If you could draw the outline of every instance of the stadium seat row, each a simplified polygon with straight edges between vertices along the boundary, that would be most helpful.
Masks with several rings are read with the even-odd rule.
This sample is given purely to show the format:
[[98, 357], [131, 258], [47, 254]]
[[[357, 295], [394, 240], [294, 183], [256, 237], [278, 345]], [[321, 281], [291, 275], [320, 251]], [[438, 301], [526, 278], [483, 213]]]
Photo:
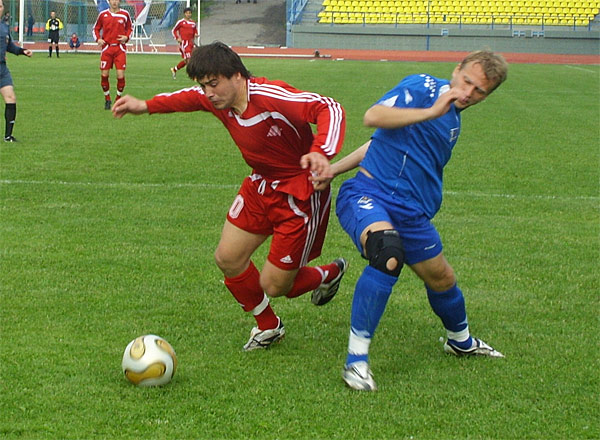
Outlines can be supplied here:
[[524, 16], [518, 16], [510, 17], [506, 16], [474, 15], [430, 15], [422, 14], [418, 15], [396, 14], [349, 13], [335, 13], [327, 15], [321, 13], [319, 19], [319, 23], [352, 24], [423, 24], [430, 23], [434, 24], [438, 23], [457, 24], [485, 24], [483, 25], [498, 24], [548, 25], [565, 26], [586, 26], [590, 23], [588, 19], [582, 19], [554, 17]]
[[428, 1], [418, 0], [323, 0], [323, 8], [318, 15], [320, 23], [449, 23], [478, 24], [507, 23], [518, 24], [580, 26], [587, 26], [600, 11], [600, 0], [571, 2], [552, 0], [500, 0], [496, 1], [478, 0], [432, 0]]
[[482, 7], [488, 6], [507, 6], [523, 8], [541, 7], [586, 8], [600, 8], [600, 0], [587, 1], [527, 0], [447, 0], [346, 0], [323, 0], [323, 6], [332, 5], [373, 6], [386, 6], [426, 8], [429, 4], [431, 6], [442, 5]]

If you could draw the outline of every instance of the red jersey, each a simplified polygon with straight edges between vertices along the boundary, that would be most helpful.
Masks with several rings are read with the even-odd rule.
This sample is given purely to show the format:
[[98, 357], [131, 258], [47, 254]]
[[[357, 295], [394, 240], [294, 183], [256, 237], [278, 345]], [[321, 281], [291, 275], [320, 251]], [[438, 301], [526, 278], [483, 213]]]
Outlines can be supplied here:
[[116, 45], [123, 44], [116, 39], [120, 35], [125, 35], [129, 38], [132, 32], [132, 22], [129, 13], [122, 9], [115, 13], [111, 12], [109, 8], [100, 13], [93, 28], [93, 36], [96, 41], [101, 38], [109, 45]]
[[[307, 200], [314, 191], [312, 184], [308, 179], [311, 170], [300, 168], [300, 157], [310, 152], [319, 152], [331, 160], [341, 149], [345, 132], [345, 115], [342, 106], [333, 99], [309, 92], [301, 91], [281, 81], [270, 81], [265, 78], [251, 78], [247, 81], [248, 97], [248, 105], [243, 114], [237, 115], [231, 109], [217, 110], [198, 86], [170, 93], [160, 94], [150, 100], [146, 101], [149, 113], [187, 112], [200, 110], [213, 113], [225, 126], [241, 152], [244, 159], [253, 169], [253, 173], [261, 176], [266, 179], [272, 188], [291, 195], [301, 200]], [[314, 135], [310, 124], [316, 124], [318, 132]]]
[[172, 34], [175, 39], [180, 38], [185, 41], [189, 41], [194, 39], [194, 37], [198, 35], [196, 22], [184, 19], [180, 19], [176, 24], [172, 30]]

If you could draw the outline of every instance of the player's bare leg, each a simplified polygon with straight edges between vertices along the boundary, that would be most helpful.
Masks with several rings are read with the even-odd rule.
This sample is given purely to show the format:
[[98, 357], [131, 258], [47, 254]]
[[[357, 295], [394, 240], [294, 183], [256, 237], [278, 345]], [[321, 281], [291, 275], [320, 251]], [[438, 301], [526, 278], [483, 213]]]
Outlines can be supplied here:
[[268, 347], [273, 343], [281, 340], [285, 333], [281, 320], [275, 314], [270, 305], [269, 300], [260, 284], [260, 273], [250, 258], [254, 252], [268, 237], [264, 235], [253, 234], [243, 230], [226, 221], [223, 228], [220, 242], [215, 253], [215, 262], [224, 275], [226, 286], [245, 312], [252, 313], [258, 325], [252, 329], [249, 342], [243, 348], [247, 351]]

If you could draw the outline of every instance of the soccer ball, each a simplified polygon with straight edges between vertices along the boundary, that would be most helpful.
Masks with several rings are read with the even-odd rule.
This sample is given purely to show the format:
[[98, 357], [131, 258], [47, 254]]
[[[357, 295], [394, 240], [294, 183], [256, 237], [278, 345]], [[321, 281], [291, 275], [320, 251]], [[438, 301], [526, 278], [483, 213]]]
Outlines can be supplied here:
[[139, 386], [158, 386], [166, 384], [171, 380], [175, 372], [177, 365], [177, 357], [171, 345], [164, 339], [155, 335], [144, 335], [135, 339], [128, 344], [124, 352], [122, 362], [122, 368], [126, 378], [132, 383]]

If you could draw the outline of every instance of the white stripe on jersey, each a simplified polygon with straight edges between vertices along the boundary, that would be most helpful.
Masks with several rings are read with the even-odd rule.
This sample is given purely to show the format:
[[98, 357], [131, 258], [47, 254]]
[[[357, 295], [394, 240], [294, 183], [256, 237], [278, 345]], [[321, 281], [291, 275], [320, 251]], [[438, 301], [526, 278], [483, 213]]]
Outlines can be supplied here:
[[282, 114], [278, 112], [263, 112], [252, 117], [248, 119], [243, 119], [238, 115], [234, 113], [235, 118], [240, 126], [247, 127], [253, 126], [269, 118], [270, 117], [277, 120], [281, 120], [294, 130], [299, 139], [300, 138], [300, 134], [290, 121]]
[[271, 84], [257, 84], [249, 81], [248, 90], [249, 94], [255, 94], [292, 102], [312, 102], [316, 101], [324, 103], [328, 106], [330, 114], [329, 126], [327, 136], [325, 143], [321, 148], [327, 156], [333, 155], [340, 138], [340, 130], [343, 112], [340, 104], [330, 98], [322, 96], [318, 94], [309, 92], [292, 92], [282, 87]]
[[178, 38], [176, 34], [175, 35], [175, 30], [179, 25], [180, 23], [186, 21], [183, 18], [179, 20], [172, 29], [172, 34], [175, 39], [177, 39]]
[[[100, 37], [100, 36], [96, 34], [95, 29], [97, 23], [100, 18], [104, 12], [109, 12], [112, 16], [121, 17], [126, 21], [130, 20], [130, 16], [125, 14], [113, 13], [108, 9], [104, 9], [106, 10], [101, 11], [98, 16], [97, 19], [92, 28], [92, 31], [95, 42], [96, 41], [101, 38]], [[127, 11], [122, 11], [125, 12]]]
[[201, 94], [204, 94], [203, 90], [198, 86], [193, 86], [191, 87], [182, 89], [172, 92], [166, 92], [155, 95], [158, 96], [171, 96], [190, 91], [194, 91]]

